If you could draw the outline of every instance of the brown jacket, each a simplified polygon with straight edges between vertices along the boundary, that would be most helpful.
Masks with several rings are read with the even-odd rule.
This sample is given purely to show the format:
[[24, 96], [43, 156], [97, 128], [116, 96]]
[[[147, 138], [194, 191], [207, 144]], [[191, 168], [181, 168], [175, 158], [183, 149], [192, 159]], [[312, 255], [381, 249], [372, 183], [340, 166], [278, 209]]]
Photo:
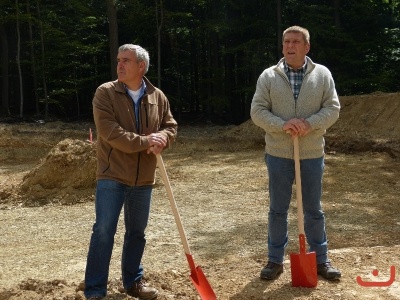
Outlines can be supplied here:
[[144, 77], [147, 88], [141, 102], [140, 111], [140, 133], [136, 125], [133, 101], [120, 81], [107, 82], [97, 88], [93, 101], [93, 112], [97, 133], [97, 179], [112, 179], [131, 186], [149, 185], [154, 183], [156, 164], [156, 158], [154, 154], [146, 154], [149, 146], [146, 136], [152, 133], [161, 132], [167, 137], [168, 142], [167, 147], [175, 140], [177, 129], [177, 123], [172, 116], [169, 103], [162, 91], [155, 87]]

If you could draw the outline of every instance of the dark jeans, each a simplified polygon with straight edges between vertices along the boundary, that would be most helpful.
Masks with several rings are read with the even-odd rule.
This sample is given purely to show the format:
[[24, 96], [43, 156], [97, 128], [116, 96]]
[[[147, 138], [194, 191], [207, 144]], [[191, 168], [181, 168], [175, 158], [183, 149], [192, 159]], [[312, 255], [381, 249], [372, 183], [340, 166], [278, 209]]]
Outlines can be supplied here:
[[[270, 261], [281, 264], [283, 263], [284, 253], [284, 249], [287, 245], [288, 241], [288, 211], [292, 195], [292, 187], [295, 177], [295, 173], [294, 160], [276, 157], [266, 154], [265, 159], [267, 166], [269, 178], [269, 185], [270, 203], [268, 227], [268, 256]], [[324, 167], [324, 157], [314, 159], [305, 159], [300, 161], [303, 205], [304, 215], [304, 227], [307, 241], [310, 246], [310, 251], [316, 251], [317, 263], [323, 263], [328, 261], [327, 252], [327, 239], [325, 229], [325, 218], [321, 206], [322, 186], [322, 182]]]
[[110, 261], [119, 217], [123, 206], [124, 208], [125, 232], [121, 266], [122, 272], [123, 285], [127, 289], [131, 287], [135, 281], [140, 280], [143, 275], [143, 269], [141, 262], [146, 242], [145, 235], [145, 229], [147, 226], [149, 215], [152, 190], [152, 186], [140, 186], [134, 187], [128, 186], [113, 180], [98, 180], [96, 190], [96, 198], [95, 202], [96, 220], [94, 224], [88, 253], [85, 277], [85, 296], [105, 296], [107, 292], [107, 285]]

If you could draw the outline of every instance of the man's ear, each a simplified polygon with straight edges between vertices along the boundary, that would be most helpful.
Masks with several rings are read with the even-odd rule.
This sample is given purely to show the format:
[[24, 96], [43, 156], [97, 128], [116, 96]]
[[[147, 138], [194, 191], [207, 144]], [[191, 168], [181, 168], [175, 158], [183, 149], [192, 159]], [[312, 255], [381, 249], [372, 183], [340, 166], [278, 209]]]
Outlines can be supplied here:
[[140, 68], [144, 70], [146, 68], [146, 64], [145, 61], [141, 61], [139, 64]]
[[310, 44], [309, 42], [306, 46], [306, 50], [307, 48], [306, 53], [307, 54], [308, 54], [310, 50]]

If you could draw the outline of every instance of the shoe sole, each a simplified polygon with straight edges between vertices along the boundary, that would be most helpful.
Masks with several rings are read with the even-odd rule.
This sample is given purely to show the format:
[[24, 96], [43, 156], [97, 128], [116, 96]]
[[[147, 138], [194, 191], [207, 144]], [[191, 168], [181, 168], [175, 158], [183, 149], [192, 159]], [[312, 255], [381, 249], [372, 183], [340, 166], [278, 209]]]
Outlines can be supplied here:
[[142, 300], [152, 300], [157, 298], [159, 294], [158, 292], [153, 295], [145, 298], [139, 297], [137, 297], [137, 299]]
[[278, 271], [278, 273], [274, 276], [267, 276], [260, 274], [260, 278], [266, 280], [273, 280], [279, 277], [279, 275], [283, 273], [283, 267], [282, 269]]
[[341, 276], [341, 273], [340, 275], [338, 274], [331, 276], [325, 276], [321, 273], [318, 273], [318, 275], [319, 275], [325, 279], [330, 281], [339, 280], [340, 280]]

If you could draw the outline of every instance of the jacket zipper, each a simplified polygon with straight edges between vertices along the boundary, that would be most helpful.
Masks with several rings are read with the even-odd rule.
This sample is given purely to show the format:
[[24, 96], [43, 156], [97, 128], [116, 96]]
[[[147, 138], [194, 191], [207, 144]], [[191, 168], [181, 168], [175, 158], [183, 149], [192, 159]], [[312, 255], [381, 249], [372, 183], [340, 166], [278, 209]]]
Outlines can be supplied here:
[[[139, 107], [139, 111], [138, 115], [139, 119], [137, 122], [136, 117], [136, 106], [132, 98], [129, 94], [130, 93], [126, 92], [127, 95], [131, 101], [131, 103], [133, 107], [134, 121], [133, 119], [136, 128], [139, 135], [141, 134], [141, 111]], [[135, 185], [137, 185], [139, 175], [140, 163], [140, 158], [141, 154], [139, 151], [138, 156], [137, 163], [136, 176]], [[141, 101], [141, 100], [142, 99], [138, 100]]]
[[[138, 130], [138, 134], [141, 135], [142, 131], [142, 116], [140, 106], [142, 105], [142, 101], [141, 103], [143, 96], [140, 100], [139, 98], [140, 104], [140, 105], [138, 109], [138, 119], [139, 119], [137, 124], [139, 124], [137, 130]], [[135, 186], [137, 185], [139, 177], [140, 164], [141, 158], [141, 152], [138, 153], [137, 166], [136, 175]], [[135, 115], [136, 117], [136, 114]]]
[[[147, 108], [146, 103], [143, 104], [142, 100], [146, 94], [144, 94], [140, 100], [141, 101], [141, 105], [143, 105], [145, 110], [145, 116], [144, 114], [145, 120], [146, 128], [148, 128], [148, 123]], [[141, 152], [139, 152], [138, 155], [138, 162], [136, 178], [135, 185], [137, 184], [139, 177], [140, 164], [141, 156]], [[142, 121], [143, 115], [142, 117], [141, 109], [139, 109], [139, 118], [140, 130], [139, 134], [142, 134]]]
[[[282, 73], [281, 71], [279, 72], [281, 77], [285, 80], [293, 94], [292, 88], [290, 83], [285, 73]], [[297, 118], [297, 101], [298, 100], [294, 99], [294, 95], [293, 98], [295, 102], [295, 115]], [[305, 78], [309, 73], [310, 72], [306, 72], [304, 75], [302, 82], [302, 86], [303, 85], [303, 82]], [[301, 87], [299, 91], [299, 95], [300, 95], [301, 89], [303, 87]]]

